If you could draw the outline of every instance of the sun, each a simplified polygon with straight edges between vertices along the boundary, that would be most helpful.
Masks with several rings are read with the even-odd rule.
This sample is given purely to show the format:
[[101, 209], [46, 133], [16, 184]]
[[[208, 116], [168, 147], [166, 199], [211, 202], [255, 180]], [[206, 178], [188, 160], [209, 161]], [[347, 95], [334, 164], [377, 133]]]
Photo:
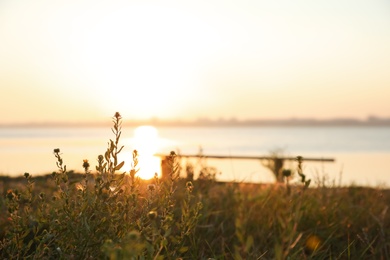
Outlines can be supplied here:
[[100, 100], [99, 105], [103, 111], [128, 111], [129, 116], [133, 118], [146, 119], [153, 117], [165, 118], [180, 115], [182, 108], [199, 93], [199, 72], [201, 62], [208, 57], [207, 51], [215, 36], [205, 22], [189, 11], [178, 10], [174, 8], [138, 4], [126, 6], [120, 9], [108, 11], [99, 17], [89, 17], [95, 22], [79, 21], [80, 26], [75, 28], [75, 48], [77, 52], [79, 66], [83, 68], [82, 75], [83, 84], [89, 88]]

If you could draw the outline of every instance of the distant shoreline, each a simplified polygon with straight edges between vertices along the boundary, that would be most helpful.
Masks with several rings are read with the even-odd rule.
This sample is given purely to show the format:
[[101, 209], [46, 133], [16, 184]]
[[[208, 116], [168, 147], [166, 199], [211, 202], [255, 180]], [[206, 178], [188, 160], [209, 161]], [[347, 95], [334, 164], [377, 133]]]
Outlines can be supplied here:
[[[327, 120], [307, 119], [280, 119], [282, 120], [272, 119], [237, 120], [233, 119], [227, 120], [222, 119], [218, 120], [200, 119], [191, 121], [177, 120], [161, 120], [157, 119], [145, 120], [123, 120], [123, 126], [133, 126], [150, 125], [158, 127], [276, 127], [326, 127], [324, 126], [335, 127], [339, 126], [348, 127], [348, 126], [355, 127], [373, 126], [376, 127], [390, 126], [390, 118], [381, 118], [371, 117], [365, 120], [351, 119], [331, 119]], [[111, 122], [30, 122], [28, 123], [20, 123], [0, 124], [0, 127], [4, 128], [9, 127], [107, 127], [111, 126]]]

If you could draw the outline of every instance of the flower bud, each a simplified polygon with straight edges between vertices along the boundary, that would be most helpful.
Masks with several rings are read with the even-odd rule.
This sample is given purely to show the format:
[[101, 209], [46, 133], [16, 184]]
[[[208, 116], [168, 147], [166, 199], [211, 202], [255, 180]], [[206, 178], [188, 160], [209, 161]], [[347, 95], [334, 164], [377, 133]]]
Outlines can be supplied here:
[[148, 217], [151, 221], [152, 220], [156, 219], [157, 216], [157, 212], [155, 211], [151, 211], [148, 213]]

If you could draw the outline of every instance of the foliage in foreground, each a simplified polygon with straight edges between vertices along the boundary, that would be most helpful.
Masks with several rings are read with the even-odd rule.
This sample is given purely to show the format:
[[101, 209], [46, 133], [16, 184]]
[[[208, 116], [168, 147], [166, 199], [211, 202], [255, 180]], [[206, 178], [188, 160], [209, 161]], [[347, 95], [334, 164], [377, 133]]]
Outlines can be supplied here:
[[264, 185], [236, 183], [217, 183], [212, 167], [202, 167], [198, 180], [193, 180], [193, 167], [186, 167], [187, 178], [179, 178], [179, 173], [182, 169], [174, 153], [169, 156], [170, 171], [168, 178], [145, 181], [137, 178], [137, 151], [133, 152], [133, 166], [129, 173], [119, 173], [123, 163], [116, 159], [123, 148], [119, 145], [121, 116], [117, 113], [114, 117], [114, 140], [110, 140], [107, 150], [104, 155], [98, 155], [96, 170], [91, 171], [88, 160], [83, 162], [85, 174], [73, 174], [67, 171], [59, 149], [55, 149], [58, 171], [49, 176], [32, 178], [27, 172], [23, 181], [13, 182], [4, 180], [0, 189], [3, 195], [0, 199], [0, 255], [2, 259], [204, 259], [212, 258], [217, 259], [390, 259], [390, 218], [388, 212], [390, 190], [353, 187], [341, 188], [318, 183], [316, 188], [309, 188], [310, 181], [306, 180], [299, 162], [297, 172], [301, 180], [297, 185], [286, 184]]

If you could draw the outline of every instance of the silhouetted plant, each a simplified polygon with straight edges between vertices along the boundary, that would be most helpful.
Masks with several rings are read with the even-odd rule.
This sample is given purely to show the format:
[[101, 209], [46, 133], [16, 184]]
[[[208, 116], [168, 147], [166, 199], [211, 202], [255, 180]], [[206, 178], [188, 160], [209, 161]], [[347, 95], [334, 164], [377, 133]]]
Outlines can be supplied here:
[[[151, 259], [176, 258], [185, 256], [190, 246], [194, 229], [198, 220], [201, 207], [192, 194], [193, 184], [189, 183], [179, 187], [178, 166], [175, 161], [175, 153], [171, 153], [169, 160], [171, 171], [168, 179], [160, 180], [156, 177], [150, 185], [137, 176], [138, 153], [134, 149], [131, 169], [128, 175], [120, 171], [124, 164], [117, 159], [124, 146], [119, 145], [121, 133], [121, 116], [117, 112], [113, 118], [113, 128], [114, 140], [110, 140], [105, 154], [98, 156], [95, 174], [90, 171], [90, 164], [87, 159], [83, 159], [84, 178], [71, 182], [59, 147], [53, 150], [58, 170], [52, 174], [54, 189], [51, 200], [47, 200], [46, 194], [42, 191], [37, 197], [33, 192], [33, 182], [30, 174], [24, 174], [27, 181], [26, 190], [22, 193], [16, 190], [8, 190], [6, 197], [10, 225], [0, 245], [2, 257], [8, 259], [31, 258], [81, 259], [96, 258], [125, 259], [134, 258]], [[175, 194], [178, 187], [188, 194], [180, 201], [176, 201]], [[179, 212], [175, 207], [182, 208]]]
[[118, 156], [122, 149], [120, 144], [121, 128], [121, 117], [118, 112], [113, 118], [113, 133], [115, 138], [109, 142], [105, 153], [97, 156], [97, 164], [93, 171], [89, 159], [79, 160], [85, 171], [81, 174], [68, 171], [60, 149], [54, 149], [57, 169], [52, 175], [33, 177], [27, 173], [17, 178], [0, 178], [2, 195], [0, 199], [0, 259], [210, 259], [389, 259], [390, 242], [390, 216], [388, 212], [390, 197], [390, 190], [355, 187], [328, 187], [325, 182], [313, 189], [303, 170], [303, 160], [299, 156], [296, 176], [284, 169], [282, 173], [285, 178], [298, 177], [298, 182], [288, 182], [284, 185], [277, 184], [219, 183], [206, 164], [202, 172], [192, 169], [193, 175], [202, 178], [180, 179], [179, 174], [180, 167], [178, 157], [174, 151], [166, 157], [168, 169], [166, 178], [160, 178], [156, 175], [152, 180], [143, 180], [138, 177], [138, 152], [133, 150], [129, 172], [120, 172], [124, 163], [119, 161]]

